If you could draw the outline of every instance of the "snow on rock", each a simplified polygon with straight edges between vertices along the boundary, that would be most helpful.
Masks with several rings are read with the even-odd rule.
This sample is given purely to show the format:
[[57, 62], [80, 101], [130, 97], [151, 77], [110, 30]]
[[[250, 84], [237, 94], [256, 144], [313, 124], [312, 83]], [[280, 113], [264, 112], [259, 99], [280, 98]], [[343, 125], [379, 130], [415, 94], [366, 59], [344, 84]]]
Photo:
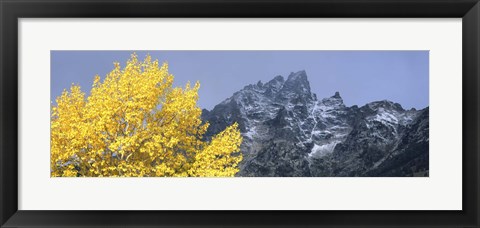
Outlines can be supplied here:
[[314, 145], [311, 151], [308, 155], [310, 157], [316, 156], [317, 157], [325, 156], [326, 155], [332, 153], [335, 147], [340, 141], [333, 141], [331, 142], [326, 144], [320, 145], [314, 144]]

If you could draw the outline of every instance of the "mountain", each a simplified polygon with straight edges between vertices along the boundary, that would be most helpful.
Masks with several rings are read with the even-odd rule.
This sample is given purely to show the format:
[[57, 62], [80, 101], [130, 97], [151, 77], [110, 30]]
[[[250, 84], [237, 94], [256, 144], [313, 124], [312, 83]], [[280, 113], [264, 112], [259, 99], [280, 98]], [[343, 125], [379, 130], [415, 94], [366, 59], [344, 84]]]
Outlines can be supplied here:
[[244, 158], [240, 165], [238, 176], [277, 176], [282, 177], [329, 176], [428, 176], [429, 164], [429, 108], [404, 110], [400, 104], [385, 100], [372, 102], [360, 107], [356, 106], [346, 107], [339, 92], [330, 97], [319, 100], [311, 90], [305, 70], [290, 74], [287, 78], [277, 76], [265, 84], [260, 82], [246, 86], [216, 106], [210, 111], [203, 109], [202, 119], [209, 122], [210, 126], [206, 134], [207, 139], [235, 122], [239, 122], [239, 127], [244, 140], [240, 148]]

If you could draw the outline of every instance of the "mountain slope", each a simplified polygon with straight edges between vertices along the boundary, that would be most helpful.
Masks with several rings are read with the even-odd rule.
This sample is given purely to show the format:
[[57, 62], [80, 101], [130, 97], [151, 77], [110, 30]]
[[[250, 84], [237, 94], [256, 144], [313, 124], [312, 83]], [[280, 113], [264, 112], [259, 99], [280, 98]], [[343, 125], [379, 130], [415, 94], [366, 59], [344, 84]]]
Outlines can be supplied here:
[[428, 108], [421, 110], [404, 110], [400, 104], [384, 100], [369, 103], [361, 107], [354, 106], [348, 107], [344, 105], [343, 100], [338, 92], [331, 97], [318, 100], [315, 94], [312, 94], [305, 70], [290, 74], [286, 79], [279, 75], [265, 84], [260, 82], [246, 86], [216, 106], [211, 111], [203, 110], [202, 119], [211, 123], [206, 137], [214, 135], [237, 121], [244, 139], [241, 149], [244, 156], [238, 176], [399, 176], [428, 175]]

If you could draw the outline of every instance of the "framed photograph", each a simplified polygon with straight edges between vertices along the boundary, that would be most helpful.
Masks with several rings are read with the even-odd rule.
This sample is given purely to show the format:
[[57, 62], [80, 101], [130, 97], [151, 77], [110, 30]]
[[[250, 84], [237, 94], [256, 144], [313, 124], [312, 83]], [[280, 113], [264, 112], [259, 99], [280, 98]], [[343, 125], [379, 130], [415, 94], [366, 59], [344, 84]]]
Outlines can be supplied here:
[[479, 227], [479, 78], [480, 6], [477, 0], [353, 1], [289, 1], [182, 1], [119, 1], [57, 0], [17, 1], [0, 0], [1, 40], [0, 227], [341, 227]]

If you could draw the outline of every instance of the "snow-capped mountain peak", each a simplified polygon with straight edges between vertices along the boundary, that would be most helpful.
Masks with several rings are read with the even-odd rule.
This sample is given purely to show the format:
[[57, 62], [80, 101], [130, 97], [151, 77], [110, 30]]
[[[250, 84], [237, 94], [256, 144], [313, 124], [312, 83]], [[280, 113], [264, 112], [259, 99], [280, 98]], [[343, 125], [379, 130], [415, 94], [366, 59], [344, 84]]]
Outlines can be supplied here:
[[[286, 80], [280, 75], [265, 83], [259, 82], [246, 86], [216, 106], [210, 111], [203, 111], [202, 119], [211, 123], [206, 136], [216, 134], [235, 122], [239, 123], [240, 129], [244, 138], [241, 149], [244, 159], [240, 165], [239, 175], [244, 176], [343, 176], [394, 175], [399, 172], [428, 170], [428, 159], [425, 166], [425, 156], [428, 156], [428, 108], [421, 110], [404, 110], [400, 104], [385, 100], [372, 102], [360, 107], [354, 106], [346, 107], [338, 91], [332, 96], [318, 100], [315, 94], [312, 94], [306, 71], [298, 71], [289, 75]], [[388, 171], [382, 170], [389, 166], [395, 166]], [[411, 153], [411, 148], [421, 148]], [[398, 157], [404, 155], [409, 158]]]

